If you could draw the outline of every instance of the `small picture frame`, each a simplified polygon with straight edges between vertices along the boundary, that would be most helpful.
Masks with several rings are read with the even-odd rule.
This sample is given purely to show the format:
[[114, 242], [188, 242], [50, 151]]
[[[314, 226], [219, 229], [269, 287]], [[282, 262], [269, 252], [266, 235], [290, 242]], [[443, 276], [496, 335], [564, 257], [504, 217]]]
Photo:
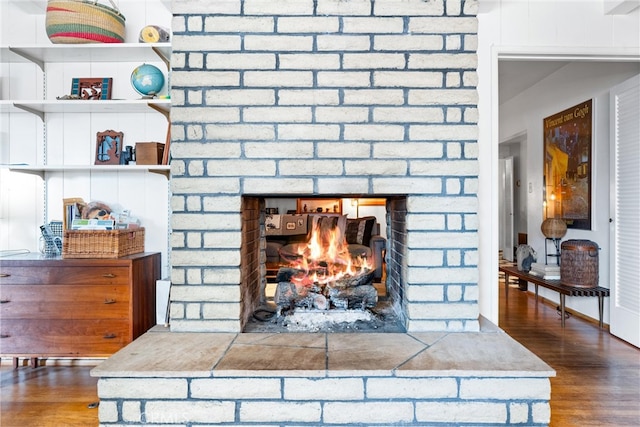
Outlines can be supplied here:
[[120, 164], [120, 160], [123, 144], [123, 133], [112, 130], [102, 131], [97, 133], [96, 148], [95, 165], [116, 165]]
[[103, 77], [99, 78], [72, 78], [71, 96], [87, 100], [107, 100], [111, 99], [112, 78], [108, 77]]

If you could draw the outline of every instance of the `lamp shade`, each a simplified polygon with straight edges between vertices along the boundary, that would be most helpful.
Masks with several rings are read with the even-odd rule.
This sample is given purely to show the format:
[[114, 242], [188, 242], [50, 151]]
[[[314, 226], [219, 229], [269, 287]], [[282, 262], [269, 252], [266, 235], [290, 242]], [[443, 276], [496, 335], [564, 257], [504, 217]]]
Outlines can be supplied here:
[[541, 224], [541, 231], [545, 237], [550, 238], [554, 238], [558, 239], [561, 238], [566, 234], [567, 228], [565, 221], [559, 218], [548, 218]]

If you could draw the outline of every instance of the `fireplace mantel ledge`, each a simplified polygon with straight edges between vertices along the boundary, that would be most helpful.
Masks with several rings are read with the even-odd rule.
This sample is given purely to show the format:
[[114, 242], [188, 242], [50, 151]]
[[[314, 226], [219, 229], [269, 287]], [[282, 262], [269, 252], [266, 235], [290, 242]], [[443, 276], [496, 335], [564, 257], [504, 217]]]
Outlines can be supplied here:
[[167, 328], [157, 326], [94, 368], [90, 374], [95, 377], [141, 378], [162, 377], [200, 378], [213, 377], [348, 377], [352, 376], [439, 377], [447, 376], [466, 377], [503, 377], [538, 378], [555, 376], [555, 372], [550, 366], [494, 325], [484, 322], [481, 332], [351, 333], [228, 333], [172, 332]]

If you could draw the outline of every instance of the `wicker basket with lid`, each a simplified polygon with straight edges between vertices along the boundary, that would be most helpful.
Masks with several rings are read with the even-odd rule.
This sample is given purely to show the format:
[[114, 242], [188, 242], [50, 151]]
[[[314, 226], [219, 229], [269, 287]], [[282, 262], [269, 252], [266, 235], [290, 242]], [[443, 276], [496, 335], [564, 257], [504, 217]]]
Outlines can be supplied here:
[[570, 239], [561, 243], [561, 263], [560, 267], [561, 277], [561, 283], [565, 285], [577, 287], [588, 288], [597, 287], [599, 278], [599, 253], [598, 255], [599, 248], [597, 244], [591, 241], [587, 240]]

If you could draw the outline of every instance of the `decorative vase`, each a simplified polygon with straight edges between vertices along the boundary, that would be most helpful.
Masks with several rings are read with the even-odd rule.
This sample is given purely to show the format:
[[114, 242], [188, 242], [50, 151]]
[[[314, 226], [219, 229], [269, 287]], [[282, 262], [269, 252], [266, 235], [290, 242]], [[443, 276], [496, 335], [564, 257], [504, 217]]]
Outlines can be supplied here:
[[567, 226], [564, 220], [557, 218], [548, 218], [544, 220], [541, 226], [541, 231], [545, 237], [555, 239], [560, 239], [566, 234], [567, 230]]

